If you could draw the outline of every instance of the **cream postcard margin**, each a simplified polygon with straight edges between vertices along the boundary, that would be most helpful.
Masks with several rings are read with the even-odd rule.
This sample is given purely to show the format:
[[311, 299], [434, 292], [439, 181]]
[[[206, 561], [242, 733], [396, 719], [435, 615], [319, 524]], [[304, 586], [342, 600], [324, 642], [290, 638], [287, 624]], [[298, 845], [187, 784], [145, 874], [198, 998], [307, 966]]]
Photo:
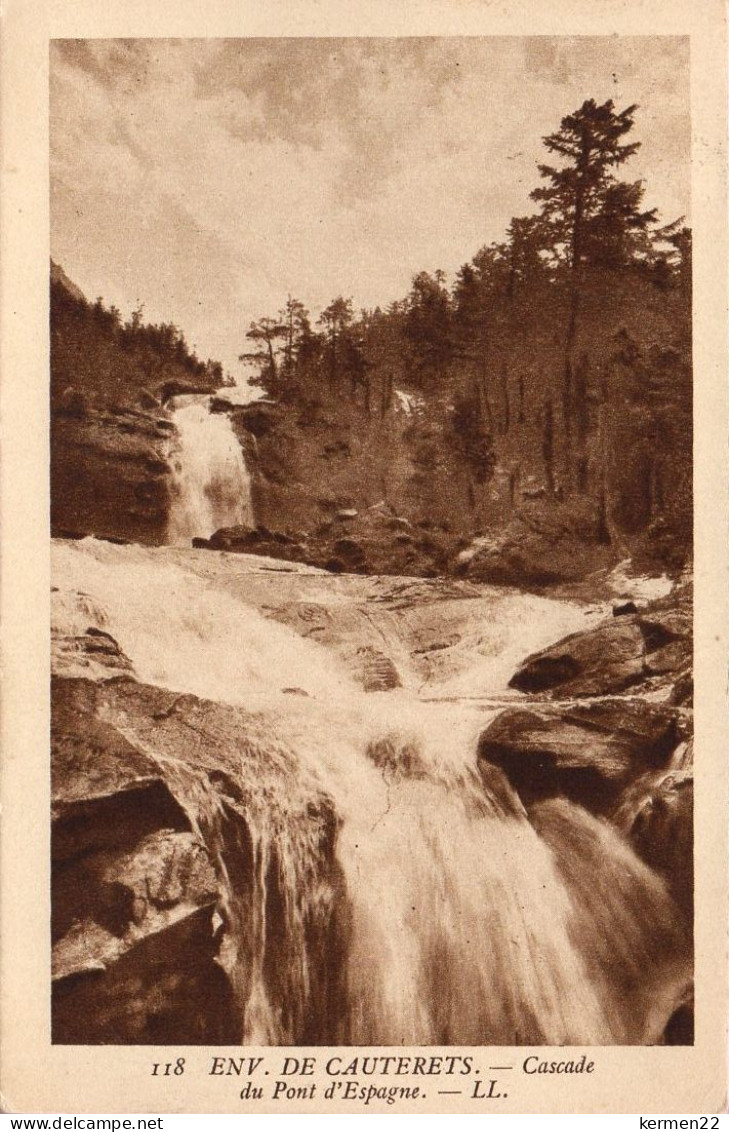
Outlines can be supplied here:
[[[2, 963], [1, 1081], [4, 1111], [80, 1113], [237, 1112], [519, 1112], [718, 1113], [726, 1107], [727, 943], [727, 530], [727, 354], [726, 47], [724, 6], [717, 0], [591, 0], [528, 0], [506, 3], [495, 0], [327, 0], [207, 1], [141, 0], [5, 0], [0, 27], [2, 58], [1, 430], [2, 638]], [[595, 1063], [594, 1073], [577, 1077], [524, 1075], [520, 1067], [528, 1053], [550, 1054], [549, 1049], [449, 1049], [441, 1052], [472, 1054], [478, 1065], [514, 1063], [507, 1096], [488, 1101], [430, 1095], [427, 1101], [361, 1107], [358, 1102], [247, 1102], [239, 1099], [240, 1080], [209, 1075], [211, 1055], [237, 1051], [191, 1047], [74, 1047], [50, 1045], [49, 902], [49, 553], [48, 426], [48, 43], [51, 38], [124, 37], [457, 35], [689, 35], [691, 42], [692, 182], [694, 246], [696, 815], [696, 1039], [694, 1047], [595, 1047], [584, 1050]], [[323, 1067], [327, 1050], [238, 1050], [263, 1056], [273, 1076], [286, 1055], [313, 1055]], [[151, 1077], [152, 1062], [173, 1060], [182, 1053], [188, 1069], [182, 1078]], [[328, 1083], [318, 1067], [314, 1080]]]

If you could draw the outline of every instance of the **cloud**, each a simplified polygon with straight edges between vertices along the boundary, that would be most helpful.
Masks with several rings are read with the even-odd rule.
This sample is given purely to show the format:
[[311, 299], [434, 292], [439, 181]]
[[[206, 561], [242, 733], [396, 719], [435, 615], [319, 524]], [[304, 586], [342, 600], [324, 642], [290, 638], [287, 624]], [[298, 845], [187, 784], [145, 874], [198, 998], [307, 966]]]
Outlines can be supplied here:
[[92, 298], [99, 293], [125, 310], [144, 299], [147, 317], [175, 321], [204, 356], [220, 357], [234, 371], [249, 321], [279, 308], [290, 291], [316, 313], [340, 291], [367, 307], [403, 296], [418, 269], [454, 271], [485, 243], [502, 237], [512, 215], [528, 213], [542, 138], [587, 97], [613, 98], [618, 106], [639, 102], [636, 136], [645, 143], [626, 173], [647, 181], [647, 199], [671, 218], [688, 210], [688, 58], [683, 40], [449, 38], [60, 41], [52, 47], [51, 146], [53, 255]]

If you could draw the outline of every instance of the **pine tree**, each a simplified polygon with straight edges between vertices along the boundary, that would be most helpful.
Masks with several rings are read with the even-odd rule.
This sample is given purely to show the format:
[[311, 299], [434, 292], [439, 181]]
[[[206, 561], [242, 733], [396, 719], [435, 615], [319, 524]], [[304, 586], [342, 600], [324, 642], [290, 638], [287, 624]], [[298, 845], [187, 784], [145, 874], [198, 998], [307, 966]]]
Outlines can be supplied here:
[[340, 358], [340, 342], [354, 318], [352, 299], [345, 299], [341, 295], [334, 299], [322, 312], [317, 324], [324, 328], [328, 341], [329, 365], [329, 380], [330, 388], [334, 390], [337, 374], [337, 368]]
[[[617, 113], [611, 99], [600, 105], [590, 98], [576, 112], [563, 118], [558, 131], [543, 138], [545, 148], [563, 160], [560, 165], [539, 164], [539, 172], [546, 183], [534, 190], [530, 196], [542, 205], [541, 217], [557, 262], [569, 271], [569, 301], [562, 394], [562, 412], [567, 485], [572, 479], [575, 350], [579, 309], [586, 273], [591, 269], [600, 271], [629, 266], [637, 261], [650, 259], [650, 230], [656, 219], [656, 210], [640, 210], [644, 191], [641, 181], [631, 183], [619, 181], [614, 172], [640, 149], [640, 143], [623, 141], [634, 125], [635, 104]], [[584, 449], [585, 435], [578, 436], [578, 447]], [[579, 450], [577, 464], [584, 464], [584, 452]], [[577, 479], [584, 488], [584, 472]]]
[[265, 317], [251, 323], [245, 336], [257, 345], [253, 351], [240, 354], [239, 361], [258, 363], [262, 368], [257, 378], [251, 379], [251, 383], [263, 387], [269, 395], [275, 396], [279, 392], [275, 342], [286, 334], [286, 325], [275, 319]]
[[547, 183], [533, 190], [531, 197], [542, 205], [542, 217], [547, 223], [553, 245], [562, 261], [575, 273], [584, 265], [602, 262], [607, 245], [623, 242], [627, 234], [646, 230], [655, 219], [655, 210], [640, 212], [643, 189], [641, 182], [627, 183], [618, 182], [613, 171], [624, 164], [641, 147], [639, 142], [623, 143], [622, 139], [633, 128], [636, 105], [616, 113], [612, 99], [599, 106], [591, 99], [584, 102], [580, 109], [562, 119], [559, 131], [543, 138], [546, 149], [564, 159], [560, 166], [539, 164], [539, 173]]
[[434, 390], [441, 385], [453, 351], [451, 301], [446, 285], [445, 274], [439, 270], [432, 275], [424, 271], [414, 277], [409, 295], [405, 324], [405, 335], [410, 347], [411, 378], [425, 389]]
[[311, 335], [311, 327], [309, 317], [309, 312], [301, 301], [289, 295], [285, 305], [279, 312], [279, 323], [285, 328], [284, 337], [282, 374], [287, 386], [293, 381], [295, 374], [303, 340]]

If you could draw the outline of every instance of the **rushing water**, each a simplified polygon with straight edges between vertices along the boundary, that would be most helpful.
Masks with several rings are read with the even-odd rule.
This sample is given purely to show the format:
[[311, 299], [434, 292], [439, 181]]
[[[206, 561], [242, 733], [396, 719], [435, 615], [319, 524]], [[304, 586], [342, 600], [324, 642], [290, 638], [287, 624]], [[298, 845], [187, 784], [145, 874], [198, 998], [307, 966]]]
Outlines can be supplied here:
[[[227, 968], [237, 972], [243, 1039], [247, 1043], [458, 1044], [587, 1044], [640, 1043], [658, 1041], [687, 974], [687, 944], [664, 882], [637, 858], [618, 831], [566, 800], [542, 803], [528, 820], [517, 799], [497, 775], [488, 790], [475, 772], [476, 738], [490, 715], [471, 702], [426, 703], [410, 688], [366, 695], [333, 651], [264, 616], [246, 600], [244, 559], [217, 559], [203, 552], [111, 546], [88, 541], [55, 548], [54, 577], [60, 589], [58, 627], [73, 634], [94, 618], [119, 641], [141, 681], [251, 709], [248, 744], [230, 766], [245, 796], [253, 863], [244, 885], [217, 797], [187, 758], [166, 757], [164, 769], [195, 819], [216, 860], [226, 896]], [[542, 620], [552, 616], [558, 637], [565, 618], [565, 604], [484, 590], [482, 628], [488, 640], [490, 610], [508, 609], [527, 653], [533, 645], [526, 609], [539, 600]], [[323, 937], [313, 930], [330, 916], [335, 903], [342, 926], [339, 937], [325, 936], [341, 977], [325, 1008], [317, 984]], [[335, 852], [341, 885], [323, 877], [321, 820], [312, 799], [330, 798], [337, 820]], [[346, 579], [330, 579], [341, 605]], [[483, 691], [501, 695], [505, 686], [497, 681]], [[81, 613], [72, 594], [83, 591]]]
[[[478, 733], [494, 712], [483, 697], [505, 695], [508, 678], [520, 658], [586, 623], [583, 608], [504, 590], [483, 590], [477, 599], [447, 601], [426, 582], [420, 597], [378, 606], [364, 579], [265, 574], [265, 565], [200, 551], [122, 547], [86, 540], [54, 547], [55, 631], [71, 640], [95, 623], [115, 637], [142, 682], [247, 710], [243, 727], [234, 712], [224, 780], [244, 822], [234, 826], [206, 770], [185, 750], [160, 748], [128, 718], [129, 735], [156, 759], [215, 860], [223, 895], [220, 911], [225, 927], [222, 957], [238, 998], [242, 1039], [248, 1043], [450, 1044], [633, 1043], [658, 1041], [687, 976], [687, 941], [664, 882], [637, 858], [618, 830], [562, 798], [536, 806], [528, 816], [499, 771], [482, 782], [474, 762]], [[208, 397], [178, 397], [172, 405], [178, 435], [168, 542], [180, 548], [223, 527], [252, 522], [249, 476], [228, 416], [210, 413]], [[375, 642], [402, 675], [402, 688], [366, 694], [350, 662]], [[344, 625], [347, 648], [325, 647], [306, 635], [324, 609], [324, 624]], [[419, 632], [438, 644], [426, 662], [412, 640]], [[297, 632], [285, 622], [293, 607], [306, 615]]]
[[250, 481], [241, 448], [226, 413], [210, 413], [210, 397], [187, 394], [174, 399], [171, 404], [177, 431], [177, 445], [172, 458], [173, 475], [171, 507], [168, 528], [168, 543], [177, 546], [189, 545], [194, 537], [208, 538], [220, 528], [252, 523], [252, 511]]

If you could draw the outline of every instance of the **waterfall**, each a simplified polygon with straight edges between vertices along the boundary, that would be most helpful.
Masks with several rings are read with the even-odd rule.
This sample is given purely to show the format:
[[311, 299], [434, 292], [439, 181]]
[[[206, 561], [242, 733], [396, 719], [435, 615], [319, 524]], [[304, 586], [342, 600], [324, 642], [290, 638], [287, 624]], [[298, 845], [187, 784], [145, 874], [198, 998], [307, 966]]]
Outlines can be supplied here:
[[194, 537], [208, 538], [222, 527], [253, 524], [250, 483], [241, 446], [225, 413], [210, 413], [210, 398], [206, 396], [186, 395], [172, 399], [173, 420], [177, 430], [177, 444], [172, 456], [173, 477], [167, 541], [170, 545], [187, 546]]
[[[487, 788], [475, 770], [476, 739], [489, 714], [469, 702], [425, 703], [407, 688], [366, 695], [330, 650], [265, 617], [245, 600], [244, 558], [212, 564], [209, 552], [122, 547], [88, 541], [55, 546], [54, 579], [63, 594], [83, 591], [85, 622], [95, 607], [144, 682], [250, 709], [251, 743], [262, 756], [254, 763], [241, 756], [235, 769], [246, 801], [253, 860], [245, 899], [233, 877], [235, 854], [205, 779], [186, 763], [167, 767], [217, 861], [225, 888], [232, 963], [246, 966], [239, 987], [243, 1040], [248, 1043], [392, 1045], [633, 1044], [658, 1042], [688, 973], [688, 941], [663, 879], [641, 862], [618, 831], [567, 800], [543, 802], [529, 819], [498, 771]], [[336, 857], [343, 881], [340, 946], [328, 956], [342, 975], [334, 1006], [317, 1018], [316, 958], [310, 925], [320, 923], [333, 893], [320, 882], [321, 830], [306, 815], [305, 791], [319, 790], [330, 799], [337, 818]], [[519, 595], [493, 593], [492, 602], [511, 602], [515, 632], [529, 634], [531, 618], [519, 616]], [[542, 600], [542, 616], [565, 617], [561, 603]], [[69, 597], [68, 632], [78, 632]], [[276, 874], [278, 898], [271, 901], [271, 876]]]

